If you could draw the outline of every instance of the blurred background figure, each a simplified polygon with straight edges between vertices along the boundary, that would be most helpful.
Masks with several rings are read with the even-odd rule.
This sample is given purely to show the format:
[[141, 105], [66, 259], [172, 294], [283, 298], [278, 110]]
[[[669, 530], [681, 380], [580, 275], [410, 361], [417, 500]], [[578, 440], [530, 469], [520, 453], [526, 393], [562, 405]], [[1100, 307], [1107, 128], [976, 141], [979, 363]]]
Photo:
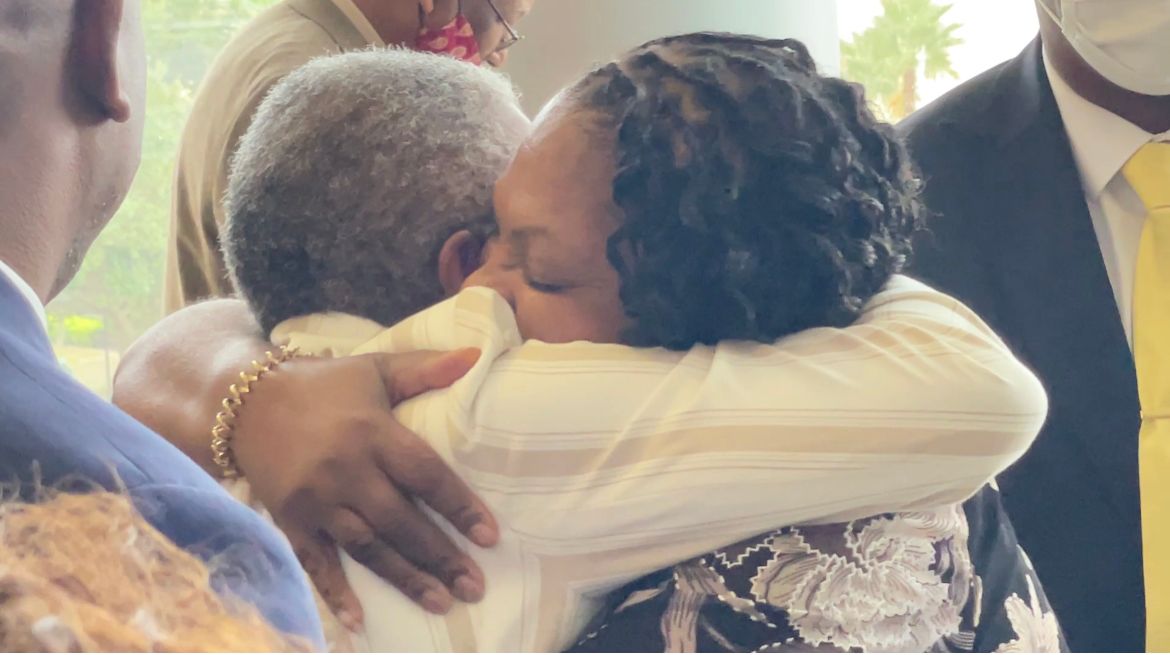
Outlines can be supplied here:
[[1006, 506], [1075, 651], [1170, 651], [1170, 375], [1170, 3], [1166, 0], [1037, 0], [1041, 35], [1014, 59], [957, 88], [901, 125], [924, 176], [927, 204], [935, 213], [931, 236], [918, 246], [914, 274], [969, 303], [1044, 380], [1052, 403], [1047, 427], [1024, 460], [999, 478]]

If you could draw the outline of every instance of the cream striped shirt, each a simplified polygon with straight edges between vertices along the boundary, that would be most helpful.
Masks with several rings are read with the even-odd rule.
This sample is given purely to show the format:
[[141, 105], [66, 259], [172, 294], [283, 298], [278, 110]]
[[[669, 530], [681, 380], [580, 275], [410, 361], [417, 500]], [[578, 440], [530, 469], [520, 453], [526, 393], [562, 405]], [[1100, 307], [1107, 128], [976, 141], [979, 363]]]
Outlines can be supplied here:
[[368, 626], [357, 642], [378, 651], [558, 651], [571, 644], [609, 592], [640, 576], [780, 526], [847, 521], [882, 513], [926, 509], [963, 501], [1025, 452], [1045, 419], [1047, 401], [1040, 383], [977, 316], [957, 301], [908, 278], [897, 277], [870, 303], [857, 323], [845, 329], [815, 328], [771, 344], [729, 343], [682, 352], [585, 343], [555, 345], [521, 340], [510, 306], [492, 291], [474, 287], [389, 329], [351, 316], [319, 315], [289, 321], [276, 328], [272, 339], [325, 355], [479, 347], [483, 355], [467, 376], [451, 387], [402, 404], [395, 412], [404, 424], [425, 438], [491, 507], [502, 526], [501, 543], [483, 551], [456, 536], [485, 570], [488, 594], [480, 604], [459, 606], [445, 617], [429, 616], [362, 566], [346, 559], [345, 570], [365, 609]]

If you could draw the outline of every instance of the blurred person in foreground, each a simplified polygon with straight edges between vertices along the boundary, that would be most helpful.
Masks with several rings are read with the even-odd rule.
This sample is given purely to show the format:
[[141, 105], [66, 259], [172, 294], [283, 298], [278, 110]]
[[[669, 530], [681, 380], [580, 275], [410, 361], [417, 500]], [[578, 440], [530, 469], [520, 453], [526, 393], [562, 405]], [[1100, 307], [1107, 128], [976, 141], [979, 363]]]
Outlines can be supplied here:
[[144, 114], [146, 66], [139, 0], [0, 0], [0, 395], [0, 482], [17, 484], [25, 498], [41, 485], [55, 488], [71, 479], [126, 491], [150, 523], [179, 546], [205, 558], [220, 561], [212, 586], [257, 606], [276, 628], [320, 643], [320, 628], [305, 576], [283, 537], [230, 497], [202, 470], [158, 435], [82, 387], [59, 366], [49, 341], [44, 306], [70, 282], [95, 238], [121, 204], [139, 165]]

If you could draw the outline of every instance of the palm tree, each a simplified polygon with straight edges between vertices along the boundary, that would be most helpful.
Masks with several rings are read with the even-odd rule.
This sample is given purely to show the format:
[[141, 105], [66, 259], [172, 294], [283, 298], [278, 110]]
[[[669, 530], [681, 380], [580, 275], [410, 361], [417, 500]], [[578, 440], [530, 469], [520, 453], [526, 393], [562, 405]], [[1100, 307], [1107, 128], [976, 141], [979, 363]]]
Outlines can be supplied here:
[[952, 4], [939, 4], [932, 0], [882, 0], [883, 13], [876, 18], [873, 25], [842, 45], [842, 62], [846, 77], [864, 85], [871, 97], [882, 100], [891, 120], [899, 120], [917, 109], [919, 68], [921, 64], [926, 79], [934, 79], [943, 75], [957, 77], [950, 60], [950, 48], [963, 42], [955, 34], [960, 25], [946, 22], [946, 15], [952, 8]]

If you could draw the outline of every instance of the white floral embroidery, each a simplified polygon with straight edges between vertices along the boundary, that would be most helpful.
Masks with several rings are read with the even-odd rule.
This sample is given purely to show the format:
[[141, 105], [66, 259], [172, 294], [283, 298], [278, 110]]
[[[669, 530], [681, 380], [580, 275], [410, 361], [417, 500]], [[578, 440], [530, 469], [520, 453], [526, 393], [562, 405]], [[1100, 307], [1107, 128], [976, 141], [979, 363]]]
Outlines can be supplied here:
[[867, 522], [859, 531], [850, 523], [843, 536], [833, 532], [844, 548], [811, 544], [818, 536], [815, 528], [795, 529], [772, 537], [768, 544], [774, 555], [751, 581], [755, 599], [787, 610], [791, 624], [805, 642], [814, 647], [824, 644], [847, 650], [921, 652], [930, 649], [942, 636], [959, 631], [960, 613], [967, 600], [973, 577], [967, 546], [967, 523], [961, 508], [954, 506], [928, 512], [906, 513]]
[[1044, 612], [1031, 577], [1027, 578], [1030, 603], [1020, 598], [1018, 594], [1014, 594], [1005, 601], [1005, 610], [1017, 638], [1001, 646], [995, 652], [1010, 653], [1052, 653], [1061, 651], [1059, 623], [1053, 612]]
[[[744, 614], [754, 621], [765, 623], [773, 628], [764, 615], [756, 610], [752, 601], [740, 598], [728, 589], [721, 577], [709, 568], [704, 560], [700, 559], [694, 562], [676, 566], [674, 572], [675, 593], [671, 598], [660, 624], [665, 644], [665, 652], [695, 652], [697, 648], [697, 629], [703, 604], [710, 598], [715, 598], [737, 612]], [[712, 634], [712, 638], [719, 642], [720, 635]]]

